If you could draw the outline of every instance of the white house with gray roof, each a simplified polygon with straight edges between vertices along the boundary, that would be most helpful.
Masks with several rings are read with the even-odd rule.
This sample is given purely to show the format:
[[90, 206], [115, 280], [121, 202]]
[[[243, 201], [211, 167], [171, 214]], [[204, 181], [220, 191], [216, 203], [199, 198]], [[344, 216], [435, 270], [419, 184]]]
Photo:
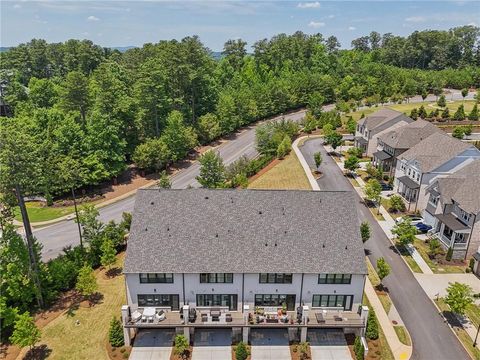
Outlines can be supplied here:
[[124, 268], [128, 304], [122, 308], [126, 339], [130, 338], [132, 329], [170, 327], [190, 336], [196, 327], [217, 327], [232, 328], [232, 334], [243, 334], [244, 341], [248, 341], [249, 327], [284, 327], [304, 340], [308, 327], [342, 328], [346, 331], [359, 332], [364, 328], [367, 309], [361, 306], [366, 273], [365, 256], [360, 234], [354, 195], [350, 192], [278, 191], [268, 190], [211, 190], [205, 189], [171, 190], [144, 189], [137, 192]]
[[425, 209], [428, 201], [428, 196], [426, 193], [426, 189], [432, 182], [441, 177], [445, 177], [454, 173], [475, 160], [480, 158], [480, 150], [473, 145], [463, 142], [444, 133], [434, 133], [405, 152], [398, 156], [395, 172], [394, 191], [401, 195], [406, 202], [409, 210], [415, 211]]
[[402, 127], [414, 121], [413, 119], [398, 111], [387, 108], [384, 108], [358, 121], [357, 124], [355, 136], [355, 147], [361, 148], [367, 156], [372, 157], [377, 147], [377, 138], [385, 133]]
[[432, 225], [434, 234], [438, 238], [445, 249], [453, 248], [453, 258], [468, 259], [472, 257], [477, 251], [480, 245], [480, 160], [475, 160], [450, 176], [437, 178], [426, 190], [428, 198], [428, 202], [423, 214], [426, 223]]

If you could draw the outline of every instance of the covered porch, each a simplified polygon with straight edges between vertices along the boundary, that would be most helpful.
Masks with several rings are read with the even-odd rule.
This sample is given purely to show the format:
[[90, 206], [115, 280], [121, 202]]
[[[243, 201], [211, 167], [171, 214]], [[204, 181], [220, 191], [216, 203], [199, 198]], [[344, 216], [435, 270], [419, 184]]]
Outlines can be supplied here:
[[377, 167], [381, 167], [382, 168], [384, 172], [390, 172], [392, 169], [393, 161], [393, 157], [389, 154], [382, 150], [380, 150], [373, 153], [373, 161], [372, 159], [373, 164]]
[[410, 209], [410, 204], [416, 202], [418, 197], [418, 193], [420, 189], [420, 184], [417, 183], [408, 176], [404, 176], [397, 178], [397, 193], [404, 199]]
[[468, 249], [469, 237], [471, 230], [469, 226], [463, 223], [456, 217], [450, 213], [448, 214], [439, 214], [435, 215], [437, 222], [436, 232], [435, 235], [446, 249], [451, 248], [456, 252], [464, 255]]

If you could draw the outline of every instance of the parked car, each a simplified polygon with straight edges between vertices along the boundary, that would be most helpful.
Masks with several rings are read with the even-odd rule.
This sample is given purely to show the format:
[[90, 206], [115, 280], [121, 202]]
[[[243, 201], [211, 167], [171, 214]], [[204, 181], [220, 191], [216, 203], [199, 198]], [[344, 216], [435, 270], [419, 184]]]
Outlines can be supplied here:
[[422, 222], [423, 223], [418, 223], [415, 225], [417, 229], [420, 233], [426, 233], [433, 228], [431, 227], [433, 226], [424, 223]]
[[382, 182], [380, 184], [383, 192], [384, 191], [389, 191], [393, 190], [393, 188], [390, 184]]
[[421, 216], [415, 215], [406, 215], [402, 217], [400, 217], [395, 220], [397, 224], [402, 222], [406, 220], [404, 219], [409, 219], [411, 224], [412, 225], [416, 225], [424, 222], [424, 220]]

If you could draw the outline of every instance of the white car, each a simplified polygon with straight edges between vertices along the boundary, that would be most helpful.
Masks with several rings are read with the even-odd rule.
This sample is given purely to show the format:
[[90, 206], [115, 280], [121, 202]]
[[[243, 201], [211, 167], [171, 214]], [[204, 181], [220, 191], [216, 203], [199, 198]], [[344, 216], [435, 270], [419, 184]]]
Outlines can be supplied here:
[[409, 219], [411, 224], [415, 226], [416, 225], [424, 222], [424, 220], [421, 216], [411, 215], [405, 215], [407, 216], [400, 217], [395, 220], [395, 221], [397, 224], [401, 223], [406, 220], [404, 219]]

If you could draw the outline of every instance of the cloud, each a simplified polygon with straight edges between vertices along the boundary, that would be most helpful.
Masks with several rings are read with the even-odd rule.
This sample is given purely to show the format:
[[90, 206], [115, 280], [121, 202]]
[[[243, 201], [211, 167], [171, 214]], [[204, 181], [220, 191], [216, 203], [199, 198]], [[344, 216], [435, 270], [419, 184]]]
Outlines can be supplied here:
[[356, 27], [352, 26], [349, 26], [348, 29], [349, 30], [351, 31], [356, 30]]
[[423, 16], [413, 16], [405, 18], [406, 23], [407, 22], [414, 23], [418, 23], [425, 22], [427, 19]]
[[87, 21], [97, 21], [101, 20], [97, 17], [92, 15], [88, 17], [87, 16]]
[[319, 8], [320, 6], [320, 4], [317, 0], [316, 2], [312, 2], [298, 3], [297, 7], [302, 9], [313, 8]]
[[15, 9], [17, 9], [21, 8], [21, 5], [20, 4], [16, 4], [12, 7]]
[[311, 22], [307, 25], [310, 27], [317, 28], [325, 26], [325, 23], [324, 22], [320, 22], [310, 21]]
[[327, 18], [331, 19], [335, 18], [335, 15], [331, 14], [327, 16], [329, 17]]

